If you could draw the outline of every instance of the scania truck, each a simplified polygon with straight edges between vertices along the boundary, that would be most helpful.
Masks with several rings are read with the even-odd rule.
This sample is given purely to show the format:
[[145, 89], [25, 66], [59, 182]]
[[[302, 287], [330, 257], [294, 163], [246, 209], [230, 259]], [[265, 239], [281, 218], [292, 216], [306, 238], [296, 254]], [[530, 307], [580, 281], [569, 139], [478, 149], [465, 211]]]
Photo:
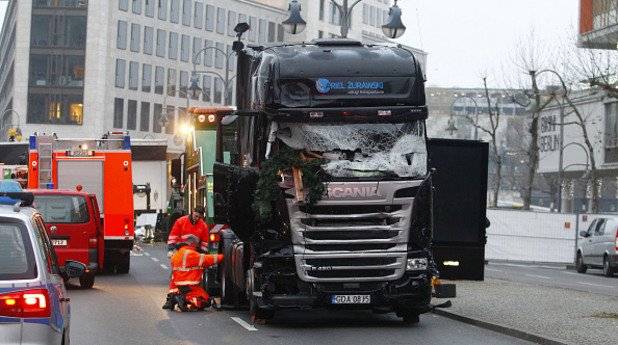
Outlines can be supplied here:
[[252, 318], [269, 319], [279, 310], [290, 308], [360, 308], [382, 313], [394, 312], [406, 322], [417, 323], [420, 315], [430, 309], [433, 276], [437, 274], [430, 247], [432, 236], [432, 170], [428, 168], [424, 79], [419, 62], [410, 51], [397, 46], [365, 45], [353, 40], [331, 39], [308, 43], [238, 49], [236, 113], [219, 115], [217, 135], [217, 160], [214, 164], [214, 222], [230, 226], [221, 235], [219, 249], [226, 257], [217, 275], [224, 304], [238, 305], [247, 301]]

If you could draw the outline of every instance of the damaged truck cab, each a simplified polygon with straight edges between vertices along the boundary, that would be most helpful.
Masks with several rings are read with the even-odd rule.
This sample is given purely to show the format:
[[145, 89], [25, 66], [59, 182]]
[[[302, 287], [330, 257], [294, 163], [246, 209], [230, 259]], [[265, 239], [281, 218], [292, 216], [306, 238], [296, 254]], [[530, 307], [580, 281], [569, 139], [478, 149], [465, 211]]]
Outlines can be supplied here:
[[277, 310], [287, 308], [362, 308], [384, 313], [393, 311], [407, 322], [417, 323], [420, 314], [429, 310], [435, 269], [430, 248], [432, 236], [432, 173], [427, 166], [426, 108], [423, 75], [419, 63], [409, 50], [394, 46], [366, 45], [350, 40], [319, 40], [309, 43], [268, 47], [251, 47], [238, 52], [237, 95], [238, 112], [220, 118], [217, 139], [217, 162], [214, 167], [214, 197], [215, 221], [231, 227], [221, 235], [220, 251], [226, 256], [218, 274], [224, 303], [238, 305], [247, 300], [252, 318], [271, 318]]

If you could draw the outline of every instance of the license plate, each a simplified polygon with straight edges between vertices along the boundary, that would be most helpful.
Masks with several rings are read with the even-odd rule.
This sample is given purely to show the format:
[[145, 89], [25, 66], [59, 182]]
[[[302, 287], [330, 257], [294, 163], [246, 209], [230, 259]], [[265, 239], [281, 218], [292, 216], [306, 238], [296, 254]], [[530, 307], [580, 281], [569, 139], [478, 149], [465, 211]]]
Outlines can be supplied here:
[[67, 246], [68, 243], [67, 240], [63, 239], [51, 239], [52, 245], [55, 246]]
[[370, 295], [332, 295], [331, 299], [331, 303], [334, 304], [370, 304], [371, 302]]

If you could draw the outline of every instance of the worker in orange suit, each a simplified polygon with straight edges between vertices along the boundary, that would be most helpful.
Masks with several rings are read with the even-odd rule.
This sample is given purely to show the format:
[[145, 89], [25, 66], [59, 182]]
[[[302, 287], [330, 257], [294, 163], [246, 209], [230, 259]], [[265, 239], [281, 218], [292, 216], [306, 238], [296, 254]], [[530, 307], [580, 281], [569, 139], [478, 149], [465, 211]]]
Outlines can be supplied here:
[[187, 238], [190, 234], [197, 236], [200, 240], [198, 248], [204, 253], [208, 252], [208, 241], [209, 231], [208, 227], [204, 221], [205, 213], [206, 212], [205, 207], [201, 205], [197, 205], [191, 214], [178, 218], [174, 224], [168, 237], [168, 257], [171, 257], [178, 243], [185, 242]]
[[199, 253], [197, 249], [202, 240], [196, 236], [191, 234], [186, 237], [185, 241], [178, 244], [177, 251], [171, 256], [172, 276], [172, 282], [175, 287], [170, 290], [167, 296], [166, 306], [169, 302], [170, 307], [165, 309], [174, 310], [177, 304], [181, 311], [196, 311], [203, 310], [210, 306], [209, 294], [202, 288], [202, 273], [204, 269], [220, 262], [223, 260], [223, 255], [219, 254], [212, 255]]

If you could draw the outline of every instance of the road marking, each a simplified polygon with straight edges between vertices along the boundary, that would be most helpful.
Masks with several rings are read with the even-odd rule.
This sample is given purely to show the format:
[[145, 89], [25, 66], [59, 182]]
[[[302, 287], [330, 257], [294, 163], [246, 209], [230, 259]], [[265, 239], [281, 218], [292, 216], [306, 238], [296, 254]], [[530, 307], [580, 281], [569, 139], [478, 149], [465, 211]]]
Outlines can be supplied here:
[[130, 256], [142, 256], [145, 254], [139, 254], [132, 251], [130, 251]]
[[164, 264], [160, 264], [160, 265], [163, 269], [168, 270], [169, 268]]
[[145, 251], [144, 255], [149, 256], [150, 256], [150, 254], [146, 252]]
[[500, 272], [504, 272], [501, 270], [489, 268], [485, 268], [486, 271]]
[[538, 275], [529, 274], [525, 274], [525, 276], [532, 277], [532, 278], [547, 279], [551, 279], [550, 277]]
[[152, 260], [156, 262], [160, 262], [159, 261], [157, 258], [151, 257]]
[[254, 326], [249, 324], [240, 318], [236, 317], [231, 317], [232, 321], [233, 320], [249, 331], [259, 331]]
[[576, 282], [576, 283], [584, 285], [592, 286], [596, 287], [609, 288], [613, 288], [613, 286], [602, 285], [600, 284], [596, 284], [585, 282]]
[[571, 272], [567, 271], [562, 272], [569, 275], [575, 275], [579, 276], [582, 274], [580, 273]]

